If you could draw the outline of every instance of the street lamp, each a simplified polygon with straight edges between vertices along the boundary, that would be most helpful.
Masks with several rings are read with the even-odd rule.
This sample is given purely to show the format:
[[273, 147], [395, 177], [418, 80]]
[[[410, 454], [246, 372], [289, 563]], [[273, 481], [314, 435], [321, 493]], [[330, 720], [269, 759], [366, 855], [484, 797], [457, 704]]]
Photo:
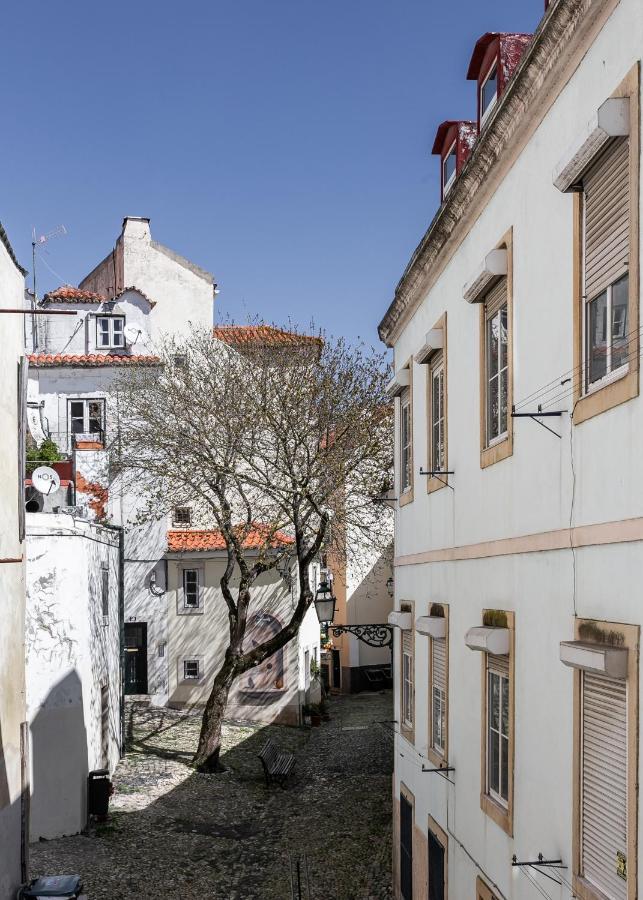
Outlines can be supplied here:
[[320, 625], [328, 625], [332, 623], [334, 618], [336, 602], [336, 598], [333, 596], [332, 585], [325, 580], [320, 583], [316, 593], [314, 603]]
[[386, 580], [386, 584], [387, 592], [392, 599], [394, 595], [394, 579], [392, 575]]

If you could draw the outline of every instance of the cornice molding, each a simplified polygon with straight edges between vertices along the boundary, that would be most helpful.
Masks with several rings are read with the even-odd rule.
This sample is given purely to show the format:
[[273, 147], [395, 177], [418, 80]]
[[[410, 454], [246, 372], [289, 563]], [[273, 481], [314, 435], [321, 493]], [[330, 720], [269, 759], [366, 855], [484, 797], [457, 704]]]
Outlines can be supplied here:
[[396, 288], [394, 297], [378, 328], [380, 339], [389, 346], [393, 345], [404, 326], [483, 210], [502, 179], [511, 167], [580, 62], [579, 53], [611, 13], [619, 0], [557, 0], [547, 11], [494, 113], [483, 129], [466, 164], [412, 256]]

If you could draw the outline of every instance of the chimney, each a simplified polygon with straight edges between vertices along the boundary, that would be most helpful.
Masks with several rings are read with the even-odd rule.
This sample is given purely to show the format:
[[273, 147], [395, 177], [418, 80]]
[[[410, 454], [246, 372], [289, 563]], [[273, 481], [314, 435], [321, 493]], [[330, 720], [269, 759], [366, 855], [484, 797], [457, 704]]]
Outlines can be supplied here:
[[476, 122], [460, 120], [446, 120], [438, 127], [431, 154], [440, 156], [441, 164], [441, 200], [443, 201], [460, 173], [470, 154], [477, 137], [477, 126]]
[[122, 235], [129, 238], [147, 240], [151, 240], [150, 224], [150, 219], [144, 217], [126, 216], [123, 221], [122, 230]]

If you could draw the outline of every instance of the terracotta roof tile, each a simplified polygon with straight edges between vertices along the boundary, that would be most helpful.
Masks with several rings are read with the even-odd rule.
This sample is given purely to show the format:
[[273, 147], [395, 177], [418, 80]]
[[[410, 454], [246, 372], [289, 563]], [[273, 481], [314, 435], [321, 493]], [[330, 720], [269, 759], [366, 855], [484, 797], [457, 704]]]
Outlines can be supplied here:
[[291, 345], [313, 343], [322, 344], [322, 339], [318, 337], [290, 332], [273, 326], [263, 325], [249, 325], [245, 326], [233, 325], [226, 326], [213, 326], [213, 335], [216, 339], [236, 347], [252, 345]]
[[30, 364], [39, 367], [69, 366], [88, 367], [93, 367], [135, 365], [151, 366], [160, 364], [160, 357], [148, 355], [88, 354], [84, 355], [62, 354], [41, 354], [32, 354], [28, 356]]
[[[169, 530], [168, 535], [168, 552], [200, 551], [225, 550], [226, 546], [223, 536], [219, 530]], [[262, 547], [268, 536], [269, 531], [267, 526], [257, 526], [249, 532], [244, 542], [244, 549], [258, 549]], [[270, 545], [275, 547], [293, 543], [293, 539], [281, 532], [276, 531]]]
[[98, 304], [106, 301], [108, 298], [104, 295], [82, 289], [69, 285], [63, 285], [55, 290], [45, 294], [42, 301], [43, 303], [48, 302], [88, 303], [94, 303]]

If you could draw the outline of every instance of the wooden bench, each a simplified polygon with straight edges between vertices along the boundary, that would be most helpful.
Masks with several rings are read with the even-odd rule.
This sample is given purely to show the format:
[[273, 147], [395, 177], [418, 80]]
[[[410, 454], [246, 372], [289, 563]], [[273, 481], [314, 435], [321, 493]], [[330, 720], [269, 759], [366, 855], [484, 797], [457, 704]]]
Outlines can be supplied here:
[[294, 754], [284, 751], [280, 751], [271, 740], [268, 740], [258, 755], [263, 767], [267, 786], [276, 781], [283, 788], [286, 779], [293, 769], [295, 762], [295, 758]]

